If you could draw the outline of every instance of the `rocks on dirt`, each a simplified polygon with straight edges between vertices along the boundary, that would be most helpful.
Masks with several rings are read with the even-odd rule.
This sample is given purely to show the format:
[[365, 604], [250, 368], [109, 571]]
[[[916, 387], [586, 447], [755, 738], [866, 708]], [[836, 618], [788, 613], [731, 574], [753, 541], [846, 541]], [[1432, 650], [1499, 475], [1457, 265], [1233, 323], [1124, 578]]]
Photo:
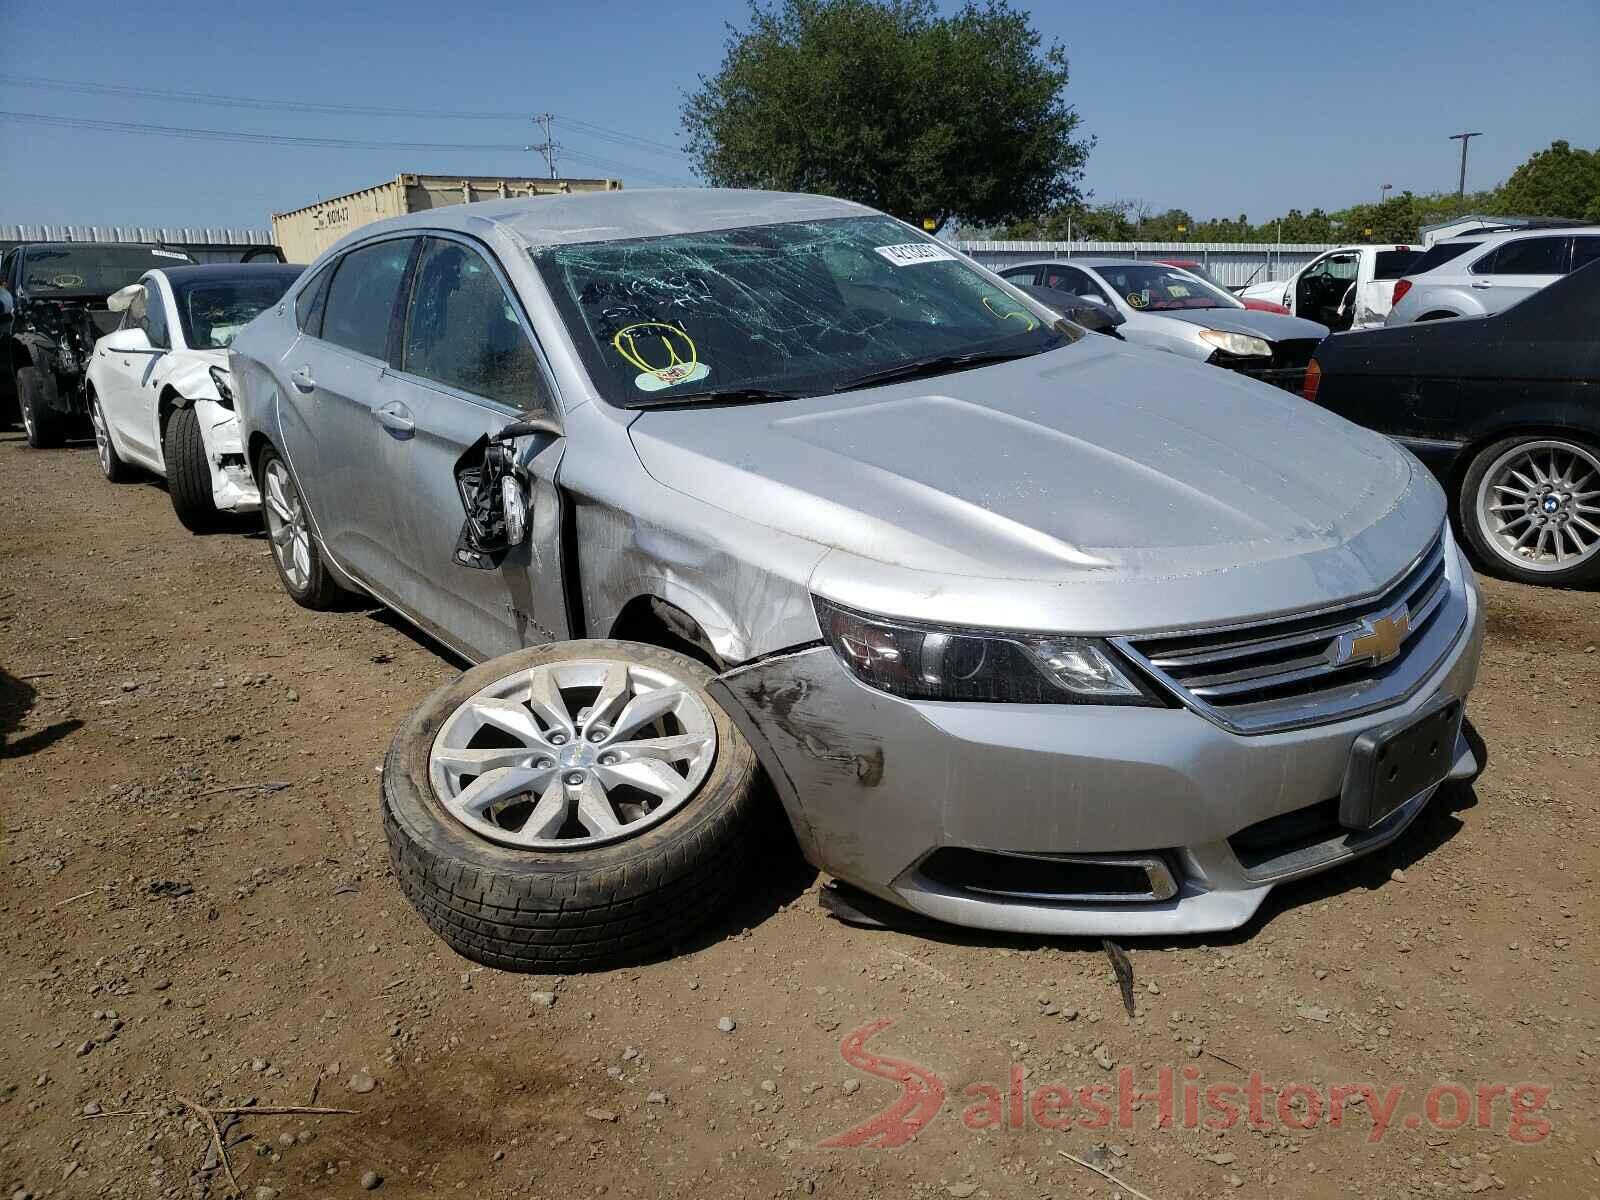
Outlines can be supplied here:
[[382, 1185], [383, 1178], [376, 1170], [368, 1169], [360, 1176], [360, 1184], [363, 1189], [368, 1191], [375, 1190]]
[[551, 991], [533, 991], [530, 996], [531, 1002], [535, 1007], [547, 1009], [553, 1008], [557, 1001], [557, 994]]
[[724, 1016], [718, 1019], [717, 1026], [718, 1030], [724, 1033], [732, 1033], [737, 1027], [737, 1023], [731, 1016]]
[[356, 1072], [349, 1078], [347, 1086], [351, 1092], [358, 1094], [366, 1094], [372, 1092], [377, 1086], [376, 1079], [368, 1072]]

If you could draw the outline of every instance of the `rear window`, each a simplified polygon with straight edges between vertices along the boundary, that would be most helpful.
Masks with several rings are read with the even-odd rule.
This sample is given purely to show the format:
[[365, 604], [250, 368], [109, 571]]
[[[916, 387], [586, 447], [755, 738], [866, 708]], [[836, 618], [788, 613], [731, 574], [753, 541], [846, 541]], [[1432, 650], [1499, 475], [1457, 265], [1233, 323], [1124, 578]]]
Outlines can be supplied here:
[[1423, 274], [1458, 258], [1467, 251], [1481, 244], [1478, 240], [1464, 242], [1445, 242], [1437, 243], [1415, 259], [1403, 273], [1415, 277]]
[[1472, 273], [1482, 275], [1560, 275], [1566, 272], [1568, 264], [1569, 239], [1565, 237], [1539, 237], [1503, 242], [1496, 251], [1473, 263]]
[[1379, 251], [1375, 257], [1374, 278], [1380, 280], [1395, 280], [1408, 273], [1415, 273], [1411, 269], [1412, 265], [1419, 257], [1418, 252], [1407, 250]]

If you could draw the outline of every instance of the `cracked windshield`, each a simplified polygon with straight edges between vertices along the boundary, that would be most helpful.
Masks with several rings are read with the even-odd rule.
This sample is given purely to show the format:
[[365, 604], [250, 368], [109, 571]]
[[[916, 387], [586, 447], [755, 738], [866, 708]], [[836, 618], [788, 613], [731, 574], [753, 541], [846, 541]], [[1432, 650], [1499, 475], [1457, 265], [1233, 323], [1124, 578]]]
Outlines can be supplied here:
[[775, 400], [838, 391], [1037, 353], [1065, 345], [1070, 337], [1008, 291], [972, 269], [943, 246], [886, 217], [853, 217], [538, 249], [532, 254], [596, 383], [611, 403], [632, 408], [684, 403]]

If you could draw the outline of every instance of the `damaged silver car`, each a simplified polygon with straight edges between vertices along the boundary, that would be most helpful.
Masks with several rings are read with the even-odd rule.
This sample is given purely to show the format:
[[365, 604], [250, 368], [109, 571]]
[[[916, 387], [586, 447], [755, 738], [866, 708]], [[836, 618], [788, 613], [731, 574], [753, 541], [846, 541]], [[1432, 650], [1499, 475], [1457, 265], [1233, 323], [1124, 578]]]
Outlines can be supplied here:
[[280, 304], [238, 335], [229, 355], [243, 432], [282, 584], [299, 604], [327, 608], [346, 590], [367, 593], [478, 665], [430, 697], [397, 732], [383, 772], [382, 807], [398, 881], [424, 918], [466, 957], [511, 970], [559, 970], [633, 959], [677, 945], [739, 887], [778, 803], [807, 858], [850, 889], [832, 893], [843, 908], [888, 904], [956, 924], [1039, 934], [1173, 934], [1239, 927], [1277, 883], [1329, 867], [1395, 840], [1445, 781], [1471, 779], [1484, 755], [1463, 714], [1483, 636], [1480, 600], [1431, 476], [1395, 445], [1271, 387], [1081, 330], [943, 244], [869, 208], [815, 196], [677, 189], [544, 198], [444, 208], [364, 227], [327, 251]]

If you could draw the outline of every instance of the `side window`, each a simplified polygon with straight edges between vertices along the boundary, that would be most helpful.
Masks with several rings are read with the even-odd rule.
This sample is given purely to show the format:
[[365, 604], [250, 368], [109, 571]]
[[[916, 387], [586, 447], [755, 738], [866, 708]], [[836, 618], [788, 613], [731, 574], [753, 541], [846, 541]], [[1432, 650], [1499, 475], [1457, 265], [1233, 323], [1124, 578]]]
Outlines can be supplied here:
[[313, 337], [321, 337], [323, 317], [330, 278], [338, 260], [322, 268], [315, 277], [297, 296], [295, 302], [296, 325], [301, 331]]
[[1016, 267], [999, 272], [1002, 277], [1015, 284], [1022, 285], [1030, 285], [1038, 283], [1039, 268], [1033, 267]]
[[170, 348], [170, 340], [164, 304], [157, 283], [147, 280], [143, 286], [139, 303], [142, 309], [139, 325], [145, 332], [152, 348]]
[[462, 391], [522, 409], [539, 408], [545, 395], [536, 356], [511, 302], [486, 260], [474, 250], [455, 241], [429, 238], [418, 263], [403, 341], [402, 370]]
[[1076, 268], [1060, 266], [1049, 266], [1044, 273], [1044, 286], [1071, 294], [1109, 304], [1109, 299], [1101, 289], [1088, 274]]
[[20, 252], [14, 249], [5, 255], [0, 261], [0, 283], [9, 290], [15, 291], [15, 280], [16, 264]]
[[1571, 270], [1575, 271], [1596, 261], [1600, 261], [1600, 237], [1594, 236], [1578, 236], [1573, 239], [1573, 246]]
[[1537, 237], [1503, 243], [1492, 255], [1475, 263], [1471, 269], [1474, 274], [1509, 275], [1557, 275], [1566, 273], [1569, 241], [1567, 237]]
[[406, 268], [415, 239], [403, 238], [384, 241], [351, 251], [340, 259], [327, 291], [321, 336], [323, 340], [381, 360], [386, 359], [389, 333]]

